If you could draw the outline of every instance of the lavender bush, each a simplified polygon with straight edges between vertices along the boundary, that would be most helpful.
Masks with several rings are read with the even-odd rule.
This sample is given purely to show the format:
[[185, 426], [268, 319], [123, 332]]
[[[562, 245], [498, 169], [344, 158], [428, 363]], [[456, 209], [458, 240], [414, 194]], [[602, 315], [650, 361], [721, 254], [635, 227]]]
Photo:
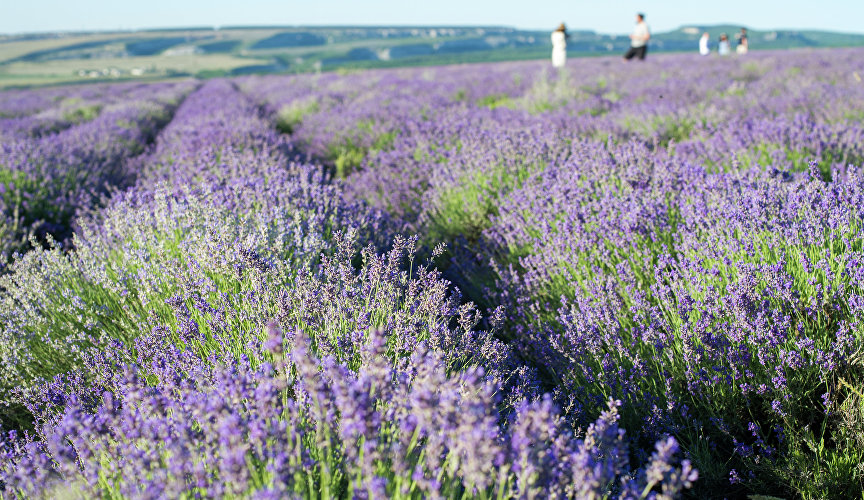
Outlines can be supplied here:
[[[385, 337], [370, 329], [360, 352], [361, 368], [354, 370], [330, 357], [318, 358], [311, 353], [309, 340], [301, 331], [290, 335], [290, 354], [283, 353], [286, 341], [274, 325], [266, 341], [255, 345], [259, 358], [273, 358], [272, 362], [215, 353], [207, 358], [163, 343], [158, 325], [135, 344], [136, 360], [127, 364], [106, 353], [88, 361], [100, 374], [86, 383], [79, 378], [59, 378], [31, 392], [30, 403], [37, 418], [37, 431], [20, 439], [11, 434], [3, 443], [4, 466], [0, 473], [8, 493], [27, 495], [119, 495], [138, 498], [195, 495], [214, 497], [348, 496], [361, 498], [438, 496], [491, 498], [568, 496], [582, 498], [672, 498], [698, 478], [687, 460], [676, 466], [677, 445], [672, 438], [659, 444], [646, 468], [630, 474], [623, 431], [618, 428], [615, 401], [579, 440], [567, 431], [548, 400], [520, 406], [507, 430], [498, 426], [493, 389], [477, 369], [448, 376], [445, 360], [421, 344], [410, 357], [393, 364], [387, 353]], [[108, 352], [126, 352], [120, 345]], [[196, 341], [190, 333], [183, 342]]]

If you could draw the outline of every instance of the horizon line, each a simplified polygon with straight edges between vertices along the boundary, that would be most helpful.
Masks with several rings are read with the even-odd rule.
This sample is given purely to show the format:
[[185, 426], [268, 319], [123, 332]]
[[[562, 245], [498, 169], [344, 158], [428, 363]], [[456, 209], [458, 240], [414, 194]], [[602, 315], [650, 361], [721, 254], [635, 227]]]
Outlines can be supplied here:
[[[0, 37], [11, 37], [41, 35], [84, 35], [141, 32], [180, 31], [205, 31], [271, 29], [346, 29], [350, 28], [373, 29], [507, 29], [517, 31], [542, 32], [553, 30], [542, 28], [518, 27], [510, 25], [478, 24], [396, 24], [387, 25], [375, 24], [239, 24], [237, 25], [203, 25], [150, 27], [80, 30], [71, 29], [39, 31], [15, 32], [6, 32], [0, 33]], [[769, 32], [786, 31], [801, 31], [818, 32], [853, 35], [864, 35], [864, 31], [856, 32], [815, 28], [805, 28], [783, 27], [768, 28], [752, 27], [742, 23], [726, 22], [720, 22], [711, 24], [690, 23], [679, 25], [678, 27], [655, 32], [659, 33], [666, 33], [688, 28], [708, 29], [727, 26], [744, 27], [752, 31], [765, 31]], [[612, 35], [619, 36], [627, 33], [621, 32], [603, 32], [583, 27], [568, 28], [573, 32], [589, 32], [601, 35]]]

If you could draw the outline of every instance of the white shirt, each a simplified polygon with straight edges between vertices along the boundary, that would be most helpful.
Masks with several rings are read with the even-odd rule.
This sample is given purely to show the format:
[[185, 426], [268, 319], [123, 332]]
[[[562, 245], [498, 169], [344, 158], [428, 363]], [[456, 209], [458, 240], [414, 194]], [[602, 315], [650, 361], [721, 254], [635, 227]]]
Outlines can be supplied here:
[[650, 34], [650, 32], [647, 24], [643, 21], [636, 24], [632, 35], [634, 37], [631, 41], [631, 47], [637, 48], [644, 46], [648, 43], [646, 39]]
[[706, 37], [702, 37], [701, 39], [700, 37], [699, 47], [699, 51], [701, 55], [709, 55], [710, 53], [709, 42], [710, 38]]

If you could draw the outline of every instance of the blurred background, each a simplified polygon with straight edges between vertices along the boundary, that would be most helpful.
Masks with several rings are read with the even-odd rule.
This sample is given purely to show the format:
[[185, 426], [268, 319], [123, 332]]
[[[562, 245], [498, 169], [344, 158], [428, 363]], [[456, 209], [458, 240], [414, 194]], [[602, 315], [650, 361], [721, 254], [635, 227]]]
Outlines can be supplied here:
[[656, 2], [641, 1], [589, 2], [556, 1], [536, 2], [502, 0], [418, 2], [390, 0], [309, 2], [265, 0], [236, 1], [156, 0], [145, 2], [35, 0], [21, 3], [5, 0], [0, 3], [0, 87], [22, 87], [69, 82], [226, 76], [266, 73], [294, 73], [386, 67], [547, 58], [551, 47], [549, 33], [562, 21], [569, 27], [568, 53], [572, 57], [617, 54], [627, 49], [635, 12], [644, 12], [653, 33], [651, 52], [695, 51], [700, 35], [707, 30], [714, 40], [723, 32], [733, 34], [748, 26], [752, 51], [804, 47], [864, 46], [864, 3], [859, 0], [694, 2], [683, 0]]

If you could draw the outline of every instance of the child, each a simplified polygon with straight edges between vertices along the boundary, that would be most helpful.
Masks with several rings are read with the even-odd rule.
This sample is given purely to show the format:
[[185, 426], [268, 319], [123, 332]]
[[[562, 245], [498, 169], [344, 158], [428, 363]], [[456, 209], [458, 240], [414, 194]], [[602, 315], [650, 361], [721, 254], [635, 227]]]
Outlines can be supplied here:
[[727, 35], [725, 34], [721, 34], [720, 39], [718, 45], [718, 53], [722, 56], [726, 56], [730, 54], [731, 50], [731, 46]]

